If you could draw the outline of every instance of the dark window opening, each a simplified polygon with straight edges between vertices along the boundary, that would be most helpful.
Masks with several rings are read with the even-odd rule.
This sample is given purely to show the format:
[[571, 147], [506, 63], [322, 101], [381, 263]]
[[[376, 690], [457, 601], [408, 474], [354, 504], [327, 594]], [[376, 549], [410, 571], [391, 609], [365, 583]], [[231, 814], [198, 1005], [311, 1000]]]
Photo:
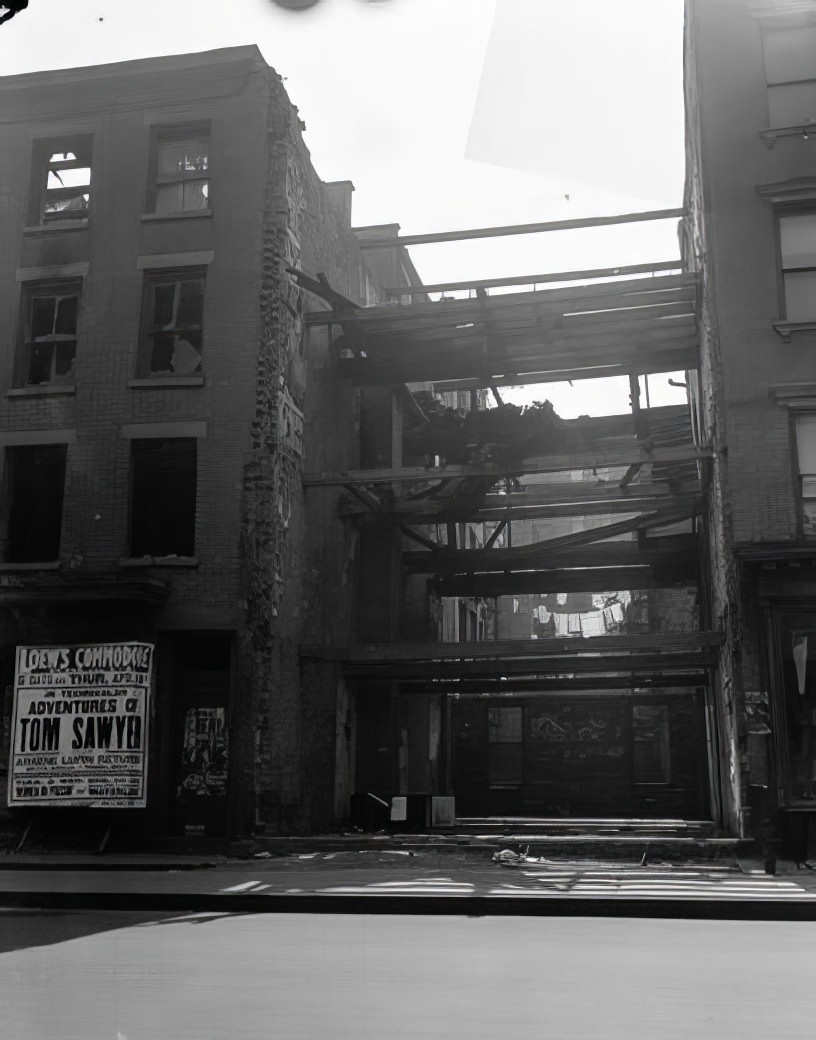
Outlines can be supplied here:
[[632, 708], [634, 781], [638, 784], [665, 784], [671, 781], [668, 707], [664, 705], [637, 705]]
[[520, 705], [511, 707], [491, 707], [488, 711], [488, 734], [489, 738], [488, 755], [489, 784], [492, 788], [521, 785], [524, 779], [523, 730], [523, 709]]
[[131, 444], [132, 451], [130, 553], [132, 557], [194, 556], [195, 546], [197, 447], [195, 438], [133, 440]]
[[6, 562], [53, 562], [59, 558], [67, 449], [66, 445], [7, 447], [6, 454], [8, 486], [8, 535], [6, 551]]
[[22, 336], [24, 357], [20, 366], [20, 383], [27, 385], [71, 384], [74, 380], [74, 364], [77, 340], [77, 322], [79, 299], [79, 287], [76, 282], [33, 287], [24, 290], [22, 309], [23, 327]]
[[210, 144], [208, 127], [199, 125], [185, 128], [163, 128], [157, 132], [154, 145], [154, 168], [149, 206], [149, 210], [158, 214], [168, 214], [199, 211], [209, 209], [209, 156]]
[[40, 141], [35, 142], [34, 149], [30, 220], [34, 223], [46, 223], [55, 221], [82, 219], [87, 217], [90, 205], [92, 165], [91, 159], [92, 139], [88, 134], [65, 139]]
[[199, 270], [188, 272], [153, 273], [146, 276], [145, 289], [145, 309], [140, 360], [140, 375], [147, 376], [178, 375], [192, 375], [201, 372], [201, 355], [203, 343], [203, 310], [205, 274]]

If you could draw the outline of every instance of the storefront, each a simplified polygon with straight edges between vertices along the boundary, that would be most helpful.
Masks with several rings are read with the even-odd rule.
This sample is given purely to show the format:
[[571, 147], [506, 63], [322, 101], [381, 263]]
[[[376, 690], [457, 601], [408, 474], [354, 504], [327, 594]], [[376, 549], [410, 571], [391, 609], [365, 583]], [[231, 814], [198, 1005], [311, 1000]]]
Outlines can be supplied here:
[[646, 693], [614, 691], [523, 693], [498, 696], [486, 694], [413, 693], [397, 688], [391, 691], [362, 689], [356, 698], [356, 792], [385, 801], [394, 796], [453, 795], [457, 820], [514, 817], [526, 818], [711, 819], [705, 691], [693, 688], [653, 690]]

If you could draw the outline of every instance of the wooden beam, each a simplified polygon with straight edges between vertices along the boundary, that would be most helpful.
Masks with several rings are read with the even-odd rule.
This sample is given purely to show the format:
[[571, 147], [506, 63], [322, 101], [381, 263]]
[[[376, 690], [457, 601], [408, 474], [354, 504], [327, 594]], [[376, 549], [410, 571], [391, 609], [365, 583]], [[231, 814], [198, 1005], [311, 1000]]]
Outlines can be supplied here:
[[549, 457], [523, 460], [511, 468], [502, 468], [493, 464], [479, 464], [430, 468], [422, 467], [410, 467], [393, 470], [382, 469], [352, 470], [341, 472], [316, 472], [303, 474], [303, 483], [305, 487], [386, 484], [396, 481], [412, 483], [442, 478], [491, 477], [496, 480], [517, 475], [622, 466], [637, 463], [672, 463], [712, 457], [711, 448], [700, 448], [691, 444], [667, 447], [647, 451], [633, 442], [626, 445], [566, 454], [555, 454]]
[[387, 296], [395, 296], [418, 295], [424, 293], [473, 290], [481, 288], [503, 287], [517, 285], [534, 285], [604, 278], [619, 278], [623, 280], [629, 275], [654, 273], [664, 271], [682, 271], [685, 262], [678, 260], [590, 269], [497, 278], [427, 284], [406, 291], [405, 287], [389, 287], [382, 290]]
[[[358, 661], [349, 661], [341, 666], [345, 676], [356, 679], [387, 680], [403, 681], [415, 679], [439, 680], [469, 678], [503, 678], [509, 676], [533, 677], [537, 680], [543, 675], [556, 677], [561, 675], [622, 673], [636, 676], [641, 670], [648, 674], [697, 671], [712, 666], [713, 656], [710, 650], [703, 649], [695, 653], [671, 653], [610, 657], [589, 657], [577, 652], [568, 656], [504, 660], [476, 659], [448, 660], [433, 662], [380, 662], [376, 664], [364, 664]], [[587, 639], [576, 639], [575, 643], [587, 643]], [[458, 644], [464, 647], [479, 644]]]
[[[431, 555], [441, 552], [443, 547], [429, 538], [405, 525], [400, 525], [400, 529], [405, 536], [429, 550]], [[428, 556], [428, 553], [417, 553], [424, 558]]]
[[[697, 688], [707, 686], [711, 680], [708, 672], [702, 669], [698, 660], [696, 666], [672, 671], [645, 672], [641, 670], [609, 675], [598, 674], [521, 677], [505, 676], [484, 676], [480, 678], [464, 678], [448, 675], [444, 677], [435, 676], [413, 677], [399, 683], [400, 692], [409, 694], [446, 693], [502, 696], [517, 694], [588, 692], [596, 696], [610, 695], [621, 696], [621, 691], [629, 691], [636, 704], [639, 693], [656, 690]], [[357, 675], [354, 683], [364, 688], [375, 682], [386, 698], [391, 690], [382, 687], [381, 679]]]
[[[678, 554], [693, 557], [698, 549], [698, 540], [695, 534], [678, 534], [647, 539], [643, 548], [635, 541], [613, 541], [602, 544], [583, 546], [578, 554], [573, 550], [558, 552], [548, 551], [545, 564], [551, 568], [562, 568], [576, 565], [577, 558], [583, 567], [615, 567], [639, 565], [651, 565]], [[522, 551], [531, 547], [521, 546], [516, 548], [463, 550], [439, 552], [403, 551], [403, 565], [410, 571], [420, 573], [448, 574], [498, 571], [502, 572], [539, 566], [538, 561]]]
[[560, 569], [514, 570], [505, 572], [456, 574], [433, 579], [431, 583], [435, 591], [442, 597], [472, 597], [487, 598], [550, 593], [622, 591], [691, 587], [696, 585], [698, 578], [696, 562], [693, 558], [670, 559], [652, 566], [634, 566], [583, 568], [576, 560], [576, 564], [571, 568]]
[[507, 526], [508, 521], [504, 519], [499, 522], [494, 530], [489, 537], [484, 546], [484, 550], [491, 550], [500, 536]]
[[536, 223], [499, 226], [411, 235], [377, 239], [358, 238], [358, 244], [361, 249], [377, 249], [401, 247], [412, 245], [496, 237], [623, 224], [628, 223], [681, 218], [686, 212], [682, 207], [652, 211], [646, 211], [602, 217], [582, 218]]
[[705, 631], [612, 635], [583, 638], [558, 637], [538, 640], [492, 640], [469, 643], [419, 642], [376, 644], [355, 644], [343, 647], [301, 646], [301, 656], [367, 663], [458, 660], [475, 658], [504, 660], [515, 657], [547, 658], [560, 656], [575, 657], [585, 654], [618, 654], [689, 652], [722, 645], [724, 638], [723, 632], [709, 630]]

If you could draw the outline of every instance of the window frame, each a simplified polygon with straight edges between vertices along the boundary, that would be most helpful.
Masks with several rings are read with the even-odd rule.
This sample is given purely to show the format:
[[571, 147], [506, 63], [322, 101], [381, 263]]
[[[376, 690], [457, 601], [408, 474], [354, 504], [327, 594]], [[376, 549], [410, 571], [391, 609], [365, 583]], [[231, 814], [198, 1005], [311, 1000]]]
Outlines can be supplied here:
[[797, 533], [803, 539], [816, 540], [816, 522], [812, 533], [806, 532], [805, 527], [806, 501], [813, 501], [816, 507], [816, 495], [812, 497], [804, 495], [804, 479], [810, 479], [816, 481], [816, 471], [803, 473], [799, 445], [798, 423], [803, 420], [810, 420], [816, 432], [816, 408], [797, 410], [791, 414], [791, 447], [792, 475], [795, 483], [796, 497]]
[[[816, 220], [816, 202], [780, 205], [774, 206], [774, 213], [777, 265], [777, 278], [780, 307], [780, 312], [785, 321], [796, 325], [816, 322], [816, 307], [812, 316], [803, 318], [791, 319], [789, 315], [789, 309], [786, 276], [790, 274], [805, 273], [811, 273], [816, 277], [816, 259], [812, 265], [804, 267], [786, 267], [783, 249], [782, 232], [782, 220], [794, 217], [812, 217]], [[816, 242], [814, 242], [814, 251], [816, 251]]]
[[[211, 125], [209, 121], [198, 121], [189, 123], [153, 125], [151, 135], [146, 212], [156, 218], [172, 218], [182, 216], [211, 215], [211, 146], [212, 142]], [[197, 139], [207, 138], [207, 168], [203, 170], [179, 171], [179, 176], [163, 176], [160, 172], [160, 154], [162, 145]], [[207, 186], [206, 206], [202, 207], [187, 208], [183, 207], [183, 184], [203, 180]], [[158, 210], [159, 187], [163, 184], [168, 185], [177, 184], [182, 187], [182, 208], [175, 210]]]
[[[76, 354], [79, 341], [81, 305], [83, 282], [82, 277], [65, 277], [39, 281], [23, 282], [21, 286], [17, 346], [14, 374], [14, 388], [40, 389], [47, 392], [57, 387], [66, 388], [76, 386], [75, 370]], [[75, 326], [73, 338], [74, 348], [70, 378], [54, 378], [58, 343], [71, 342], [71, 337], [52, 332], [51, 336], [38, 338], [41, 343], [51, 342], [52, 347], [50, 367], [51, 377], [48, 381], [35, 382], [31, 380], [31, 351], [38, 340], [32, 336], [34, 300], [52, 298], [56, 300], [76, 298]], [[56, 325], [57, 311], [55, 307], [53, 320]]]
[[[136, 367], [136, 378], [140, 380], [177, 380], [181, 382], [194, 378], [203, 380], [204, 340], [204, 322], [206, 299], [207, 265], [197, 265], [193, 267], [155, 268], [143, 271], [142, 304]], [[155, 318], [156, 289], [161, 285], [175, 282], [178, 295], [180, 283], [195, 280], [200, 282], [201, 313], [199, 323], [158, 327]], [[152, 369], [156, 336], [171, 330], [175, 333], [197, 333], [200, 340], [200, 347], [186, 340], [199, 355], [198, 365], [193, 371], [175, 372], [172, 368], [168, 370]], [[176, 316], [180, 300], [174, 297], [174, 314]]]
[[[28, 218], [29, 226], [58, 226], [65, 223], [88, 222], [93, 202], [93, 134], [79, 132], [58, 137], [36, 139], [33, 143]], [[60, 171], [86, 168], [91, 172], [86, 186], [64, 186], [60, 188], [49, 188], [49, 174], [55, 172], [58, 176]], [[88, 194], [87, 204], [83, 208], [75, 210], [64, 210], [49, 214], [47, 208], [50, 192], [55, 197], [71, 198], [79, 194]], [[63, 160], [52, 170], [53, 155], [70, 153], [76, 157], [72, 160]], [[78, 187], [87, 187], [87, 192], [77, 191]]]

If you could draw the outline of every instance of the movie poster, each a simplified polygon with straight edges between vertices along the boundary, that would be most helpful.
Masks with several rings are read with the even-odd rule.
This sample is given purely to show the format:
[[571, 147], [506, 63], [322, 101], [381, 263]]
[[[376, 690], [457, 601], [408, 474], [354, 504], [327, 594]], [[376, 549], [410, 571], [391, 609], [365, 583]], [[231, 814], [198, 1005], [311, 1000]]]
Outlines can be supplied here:
[[11, 738], [8, 801], [12, 806], [82, 806], [94, 808], [138, 808], [146, 806], [146, 786], [149, 698], [154, 646], [144, 643], [109, 643], [77, 646], [17, 647]]

